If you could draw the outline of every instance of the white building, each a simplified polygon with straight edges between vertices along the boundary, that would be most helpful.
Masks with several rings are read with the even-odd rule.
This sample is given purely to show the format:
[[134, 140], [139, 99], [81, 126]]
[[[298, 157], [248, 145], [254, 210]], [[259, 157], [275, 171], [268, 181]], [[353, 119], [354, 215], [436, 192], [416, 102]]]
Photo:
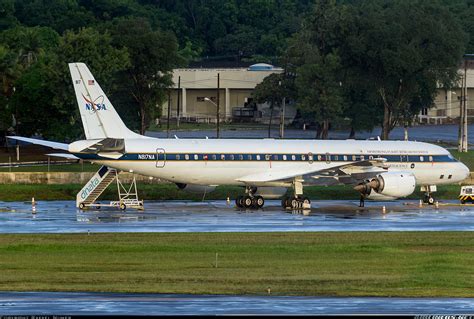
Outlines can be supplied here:
[[[185, 68], [173, 70], [173, 79], [174, 85], [171, 94], [171, 108], [170, 117], [175, 118], [179, 115], [180, 119], [185, 121], [210, 122], [216, 122], [216, 105], [219, 104], [220, 116], [221, 121], [231, 121], [234, 116], [250, 117], [251, 109], [245, 108], [250, 100], [252, 92], [257, 84], [263, 81], [264, 78], [273, 73], [282, 73], [283, 69], [268, 64], [261, 63], [245, 68]], [[162, 109], [162, 119], [166, 119], [168, 110], [168, 102], [165, 102]], [[290, 109], [286, 115], [294, 117], [295, 113]], [[219, 102], [217, 99], [218, 75], [219, 77]], [[273, 116], [278, 116], [279, 111], [275, 111]]]

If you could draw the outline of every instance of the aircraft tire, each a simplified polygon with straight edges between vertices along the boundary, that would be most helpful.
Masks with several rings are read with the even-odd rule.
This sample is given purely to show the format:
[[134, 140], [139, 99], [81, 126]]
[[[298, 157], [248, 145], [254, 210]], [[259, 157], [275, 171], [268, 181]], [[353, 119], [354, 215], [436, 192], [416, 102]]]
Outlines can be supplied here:
[[433, 205], [435, 203], [435, 199], [434, 198], [430, 196], [428, 199], [428, 204]]
[[258, 208], [262, 208], [264, 206], [265, 202], [264, 198], [261, 196], [257, 196], [256, 199], [256, 207]]
[[121, 203], [119, 207], [120, 207], [121, 210], [125, 210], [126, 209], [126, 205], [123, 203]]
[[243, 196], [238, 196], [235, 201], [236, 206], [239, 208], [243, 208]]
[[243, 199], [243, 206], [246, 208], [251, 208], [253, 205], [253, 201], [251, 197], [249, 196], [245, 196]]

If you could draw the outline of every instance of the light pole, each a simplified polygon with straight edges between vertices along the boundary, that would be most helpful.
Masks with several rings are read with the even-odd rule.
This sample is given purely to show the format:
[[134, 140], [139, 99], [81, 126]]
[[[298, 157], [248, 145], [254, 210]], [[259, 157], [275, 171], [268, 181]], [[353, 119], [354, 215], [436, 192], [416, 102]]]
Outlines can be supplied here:
[[216, 107], [216, 124], [217, 124], [216, 128], [216, 132], [217, 138], [220, 138], [219, 122], [219, 106], [210, 99], [211, 98], [205, 97], [204, 100], [211, 103], [212, 104]]

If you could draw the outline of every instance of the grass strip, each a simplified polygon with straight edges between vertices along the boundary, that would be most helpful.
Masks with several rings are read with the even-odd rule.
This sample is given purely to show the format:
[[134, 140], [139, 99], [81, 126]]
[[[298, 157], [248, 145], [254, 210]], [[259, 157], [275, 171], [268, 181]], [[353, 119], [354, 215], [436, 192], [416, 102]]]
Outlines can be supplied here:
[[203, 294], [267, 294], [269, 288], [272, 295], [376, 296], [425, 297], [474, 297], [474, 232], [364, 232], [300, 233], [156, 233], [134, 234], [127, 233], [79, 234], [0, 234], [0, 291], [70, 291]]

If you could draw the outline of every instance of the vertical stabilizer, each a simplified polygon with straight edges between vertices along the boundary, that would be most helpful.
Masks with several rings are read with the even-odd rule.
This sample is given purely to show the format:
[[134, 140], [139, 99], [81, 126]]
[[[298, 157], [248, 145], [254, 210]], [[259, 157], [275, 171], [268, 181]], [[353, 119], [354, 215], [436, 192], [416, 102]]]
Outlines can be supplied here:
[[85, 133], [87, 139], [114, 138], [136, 138], [142, 136], [131, 131], [126, 127], [111, 103], [87, 67], [84, 63], [70, 63], [69, 66], [78, 105]]

